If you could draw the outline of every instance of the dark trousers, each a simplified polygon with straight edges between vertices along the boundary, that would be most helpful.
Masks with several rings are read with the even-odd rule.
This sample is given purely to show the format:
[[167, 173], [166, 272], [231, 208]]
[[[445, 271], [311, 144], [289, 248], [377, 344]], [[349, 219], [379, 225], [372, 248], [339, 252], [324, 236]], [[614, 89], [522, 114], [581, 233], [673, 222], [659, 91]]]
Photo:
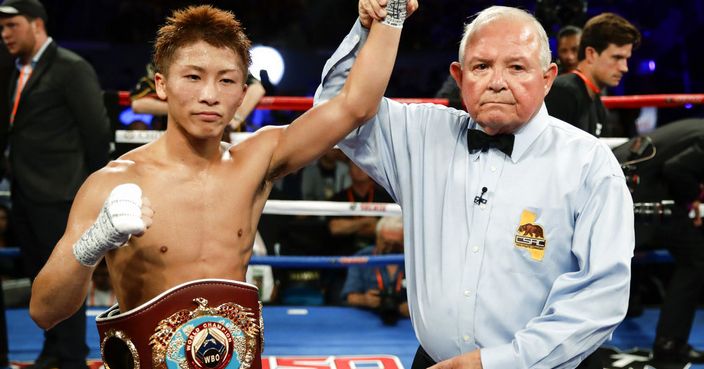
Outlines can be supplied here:
[[[663, 338], [672, 339], [684, 343], [688, 341], [695, 316], [699, 297], [704, 287], [704, 236], [701, 230], [694, 227], [685, 210], [677, 207], [673, 212], [673, 219], [668, 224], [655, 228], [652, 239], [656, 246], [666, 245], [675, 261], [675, 266], [666, 291], [656, 331], [656, 338]], [[639, 226], [635, 229], [638, 233]]]
[[[426, 369], [431, 366], [437, 364], [425, 351], [420, 345], [413, 360], [411, 369]], [[576, 369], [603, 369], [603, 364], [598, 350], [592, 354], [583, 361]]]
[[[25, 273], [33, 280], [47, 261], [54, 247], [63, 234], [67, 223], [71, 202], [45, 203], [37, 203], [21, 192], [15, 184], [12, 193], [14, 225], [16, 238], [21, 251], [23, 264]], [[45, 340], [40, 356], [46, 356], [58, 358], [61, 369], [85, 368], [85, 360], [89, 351], [86, 341], [86, 326], [85, 305], [79, 311], [50, 330], [45, 331]]]

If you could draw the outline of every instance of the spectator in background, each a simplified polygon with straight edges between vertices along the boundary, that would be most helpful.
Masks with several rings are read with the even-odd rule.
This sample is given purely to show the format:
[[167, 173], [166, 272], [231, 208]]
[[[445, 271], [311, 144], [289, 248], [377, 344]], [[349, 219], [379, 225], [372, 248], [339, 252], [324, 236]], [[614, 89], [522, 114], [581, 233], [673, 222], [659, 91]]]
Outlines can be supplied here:
[[[341, 294], [343, 299], [350, 305], [373, 309], [380, 313], [382, 320], [387, 324], [394, 324], [399, 316], [409, 317], [409, 313], [404, 280], [404, 265], [389, 264], [385, 266], [375, 267], [350, 267]], [[392, 217], [388, 216], [380, 219], [376, 227], [376, 241], [374, 245], [368, 246], [357, 252], [355, 256], [374, 256], [390, 254], [403, 254], [403, 222], [401, 217]]]
[[[328, 225], [330, 232], [333, 237], [333, 241], [335, 249], [340, 251], [344, 254], [351, 254], [373, 244], [376, 233], [376, 227], [379, 217], [359, 216], [352, 217], [334, 217], [329, 220]], [[361, 168], [351, 161], [349, 164], [349, 175], [351, 179], [351, 185], [332, 196], [331, 201], [346, 202], [379, 203], [394, 203], [394, 201], [386, 191], [375, 183]]]
[[165, 102], [159, 99], [156, 93], [154, 78], [155, 71], [153, 63], [148, 63], [146, 66], [146, 74], [140, 78], [137, 83], [130, 92], [131, 107], [134, 112], [140, 114], [151, 114], [159, 116], [163, 116], [167, 114]]
[[301, 185], [302, 199], [312, 201], [323, 201], [330, 200], [333, 195], [351, 185], [351, 181], [347, 164], [343, 160], [344, 156], [336, 149], [331, 149], [318, 159], [315, 163], [304, 168], [302, 174]]
[[[89, 174], [105, 165], [108, 160], [110, 137], [110, 125], [96, 74], [90, 64], [76, 54], [57, 45], [46, 32], [47, 14], [45, 8], [38, 0], [5, 0], [0, 6], [0, 22], [3, 42], [12, 56], [16, 58], [16, 68], [10, 80], [11, 102], [9, 125], [0, 131], [0, 152], [9, 147], [13, 212], [15, 233], [21, 249], [25, 272], [33, 279], [48, 259], [66, 226], [69, 212], [78, 189]], [[85, 304], [74, 315], [55, 327], [46, 331], [42, 350], [31, 369], [85, 369], [87, 353]]]
[[460, 93], [460, 90], [456, 82], [452, 76], [448, 74], [448, 76], [440, 88], [435, 95], [436, 98], [443, 98], [448, 99], [448, 106], [457, 109], [464, 109]]
[[558, 58], [557, 62], [558, 68], [558, 74], [561, 74], [573, 71], [577, 68], [579, 59], [578, 57], [580, 41], [582, 31], [579, 27], [568, 25], [559, 30], [557, 37], [557, 50]]
[[[354, 216], [348, 217], [339, 216], [329, 218], [327, 223], [330, 234], [330, 243], [328, 247], [334, 255], [351, 255], [373, 244], [375, 240], [377, 223], [380, 217], [364, 216]], [[351, 185], [332, 196], [331, 201], [357, 203], [355, 202], [370, 203], [374, 202], [391, 203], [395, 202], [386, 191], [375, 183], [358, 165], [349, 162], [349, 175], [351, 179]], [[326, 301], [331, 304], [342, 304], [340, 292], [344, 283], [347, 271], [343, 269], [332, 269], [325, 271], [322, 277], [322, 282], [326, 292]]]
[[[131, 91], [131, 107], [134, 112], [140, 114], [150, 114], [163, 117], [167, 115], [168, 105], [156, 95], [156, 91], [154, 83], [154, 67], [152, 63], [149, 63], [146, 68], [146, 75], [141, 77], [137, 84]], [[236, 112], [225, 132], [225, 140], [229, 142], [229, 132], [243, 132], [245, 129], [245, 120], [256, 107], [259, 102], [266, 92], [262, 84], [250, 73], [247, 78], [247, 88], [245, 96], [242, 103]], [[161, 130], [166, 127], [160, 127]]]
[[580, 42], [578, 58], [579, 62], [577, 68], [571, 72], [558, 76], [545, 99], [546, 106], [550, 115], [558, 118], [598, 137], [602, 135], [602, 128], [607, 122], [607, 112], [600, 98], [604, 88], [617, 86], [628, 69], [627, 63], [633, 50], [640, 45], [641, 36], [636, 27], [625, 19], [613, 13], [603, 13], [588, 20], [583, 30]]
[[636, 224], [636, 248], [659, 248], [665, 245], [675, 259], [675, 267], [667, 287], [658, 322], [655, 341], [653, 347], [653, 359], [661, 361], [704, 363], [704, 351], [694, 349], [688, 343], [696, 312], [699, 297], [704, 289], [704, 237], [702, 233], [701, 214], [696, 210], [694, 219], [689, 218], [689, 209], [698, 209], [700, 204], [700, 186], [704, 179], [704, 119], [688, 119], [670, 123], [653, 131], [647, 136], [652, 143], [652, 147], [647, 146], [648, 142], [645, 137], [638, 137], [614, 149], [615, 156], [622, 162], [648, 156], [657, 152], [651, 159], [634, 164], [630, 175], [638, 175], [639, 181], [631, 193], [635, 202], [655, 203], [668, 199], [674, 200], [675, 204], [670, 218], [659, 221], [650, 217]]

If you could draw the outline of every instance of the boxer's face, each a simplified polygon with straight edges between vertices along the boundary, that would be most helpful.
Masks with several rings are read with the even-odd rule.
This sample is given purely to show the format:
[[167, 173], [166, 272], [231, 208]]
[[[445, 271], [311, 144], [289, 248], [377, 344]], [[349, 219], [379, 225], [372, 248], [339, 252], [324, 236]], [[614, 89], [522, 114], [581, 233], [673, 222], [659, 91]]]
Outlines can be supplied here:
[[166, 76], [156, 73], [155, 78], [157, 92], [160, 98], [168, 100], [169, 125], [175, 123], [184, 129], [191, 135], [198, 138], [221, 138], [224, 129], [241, 103], [246, 91], [245, 78], [246, 72], [241, 64], [241, 59], [229, 48], [212, 46], [202, 40], [177, 50]]
[[539, 39], [533, 26], [525, 21], [499, 19], [483, 26], [467, 41], [464, 57], [464, 66], [456, 62], [451, 65], [451, 72], [461, 89], [463, 101], [470, 115], [474, 119], [490, 134], [513, 132], [531, 119], [539, 110], [556, 74], [556, 65], [552, 64], [545, 72], [540, 64], [540, 46]]

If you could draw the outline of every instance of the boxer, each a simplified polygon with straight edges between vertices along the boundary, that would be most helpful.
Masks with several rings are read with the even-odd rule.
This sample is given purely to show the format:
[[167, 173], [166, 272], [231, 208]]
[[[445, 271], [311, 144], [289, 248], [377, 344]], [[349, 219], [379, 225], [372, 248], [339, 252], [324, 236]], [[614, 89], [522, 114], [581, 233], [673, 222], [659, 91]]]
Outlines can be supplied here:
[[[229, 146], [219, 140], [245, 95], [250, 43], [233, 14], [206, 5], [175, 11], [158, 32], [154, 47], [155, 81], [158, 96], [168, 102], [168, 128], [157, 140], [128, 152], [87, 178], [76, 196], [65, 233], [33, 284], [29, 315], [43, 328], [50, 328], [76, 311], [83, 304], [95, 264], [105, 257], [118, 304], [98, 318], [104, 360], [110, 369], [162, 367], [228, 369], [259, 369], [262, 325], [256, 287], [243, 283], [259, 218], [275, 180], [316, 159], [375, 113], [391, 74], [404, 18], [388, 17], [383, 23], [376, 20], [341, 95], [309, 111], [287, 126], [265, 127], [242, 142]], [[406, 5], [406, 0], [393, 0], [388, 6]], [[410, 14], [417, 4], [412, 0], [408, 6]]]

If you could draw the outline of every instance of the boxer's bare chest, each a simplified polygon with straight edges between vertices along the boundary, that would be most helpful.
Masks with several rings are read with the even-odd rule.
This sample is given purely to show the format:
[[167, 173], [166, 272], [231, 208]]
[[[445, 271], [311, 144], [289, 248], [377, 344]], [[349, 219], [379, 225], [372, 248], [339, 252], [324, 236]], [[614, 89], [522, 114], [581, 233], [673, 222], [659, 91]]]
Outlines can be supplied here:
[[140, 237], [133, 237], [127, 246], [115, 251], [111, 257], [111, 272], [116, 271], [112, 278], [119, 285], [116, 290], [119, 300], [121, 295], [126, 304], [132, 305], [145, 301], [166, 289], [190, 280], [208, 278], [243, 279], [250, 256], [258, 218], [257, 203], [261, 201], [259, 191], [262, 182], [250, 174], [225, 167], [219, 167], [204, 171], [170, 170], [143, 177], [141, 184], [144, 195], [150, 200], [154, 213], [152, 226]]

